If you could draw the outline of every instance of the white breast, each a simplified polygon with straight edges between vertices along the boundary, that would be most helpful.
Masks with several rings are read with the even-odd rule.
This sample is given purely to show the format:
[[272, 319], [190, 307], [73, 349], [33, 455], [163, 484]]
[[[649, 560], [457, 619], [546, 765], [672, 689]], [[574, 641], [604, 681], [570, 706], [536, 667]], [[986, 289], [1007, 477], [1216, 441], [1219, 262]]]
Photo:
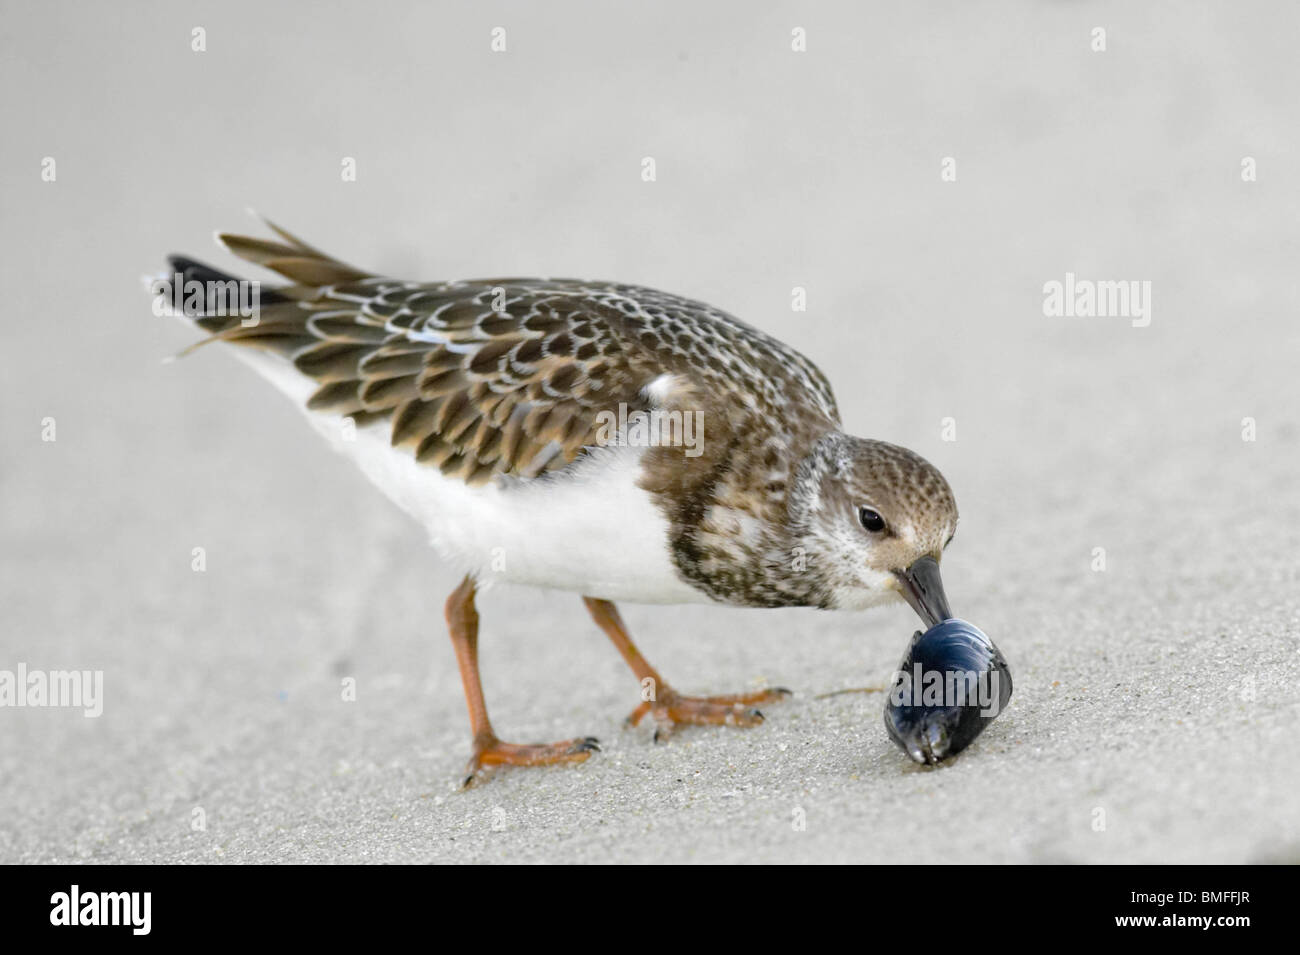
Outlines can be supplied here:
[[637, 485], [644, 448], [602, 447], [579, 459], [571, 468], [530, 481], [508, 480], [474, 488], [415, 461], [412, 451], [390, 446], [388, 426], [382, 423], [350, 431], [340, 416], [307, 411], [306, 401], [316, 385], [281, 358], [258, 351], [240, 348], [231, 350], [288, 395], [337, 451], [352, 459], [391, 500], [421, 523], [441, 555], [459, 571], [476, 575], [480, 581], [517, 583], [564, 590], [606, 599], [648, 603], [710, 602], [708, 597], [678, 578], [670, 558], [667, 521], [648, 494]]

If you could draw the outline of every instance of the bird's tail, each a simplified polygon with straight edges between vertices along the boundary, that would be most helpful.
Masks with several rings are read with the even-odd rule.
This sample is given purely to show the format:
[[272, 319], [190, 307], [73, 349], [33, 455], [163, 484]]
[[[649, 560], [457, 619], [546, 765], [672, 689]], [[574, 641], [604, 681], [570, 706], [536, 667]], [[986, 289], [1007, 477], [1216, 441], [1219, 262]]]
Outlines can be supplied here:
[[217, 243], [240, 258], [272, 270], [290, 281], [287, 285], [267, 286], [220, 271], [184, 255], [170, 255], [168, 273], [151, 280], [150, 287], [155, 297], [155, 311], [161, 314], [175, 314], [210, 334], [187, 351], [212, 341], [223, 341], [262, 348], [288, 355], [317, 342], [306, 325], [317, 309], [311, 307], [331, 287], [370, 278], [372, 274], [336, 260], [270, 222], [263, 220], [279, 240], [262, 239], [227, 233], [217, 233]]

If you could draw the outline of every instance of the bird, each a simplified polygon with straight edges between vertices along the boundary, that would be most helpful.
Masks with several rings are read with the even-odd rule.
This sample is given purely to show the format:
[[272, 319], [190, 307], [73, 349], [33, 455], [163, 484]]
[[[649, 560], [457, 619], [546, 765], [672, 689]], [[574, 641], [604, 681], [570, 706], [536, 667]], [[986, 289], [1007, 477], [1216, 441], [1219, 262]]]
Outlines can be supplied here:
[[[492, 767], [578, 763], [600, 749], [589, 735], [552, 743], [510, 743], [499, 737], [488, 715], [478, 667], [478, 592], [497, 581], [575, 593], [641, 683], [641, 700], [626, 721], [633, 726], [649, 715], [665, 731], [681, 725], [756, 726], [765, 718], [759, 707], [790, 695], [783, 687], [707, 697], [682, 695], [640, 653], [617, 610], [617, 602], [856, 610], [904, 600], [928, 627], [951, 617], [938, 565], [959, 521], [953, 490], [936, 466], [902, 446], [846, 434], [827, 377], [802, 353], [716, 307], [636, 284], [558, 278], [499, 278], [447, 281], [401, 281], [343, 263], [263, 218], [273, 239], [218, 232], [217, 243], [240, 259], [276, 273], [284, 282], [263, 288], [181, 254], [168, 257], [172, 272], [152, 284], [158, 302], [206, 334], [187, 350], [222, 342], [303, 410], [312, 426], [426, 531], [433, 547], [461, 579], [443, 608], [464, 689], [471, 734], [466, 786]], [[256, 314], [230, 308], [234, 288], [253, 288]]]

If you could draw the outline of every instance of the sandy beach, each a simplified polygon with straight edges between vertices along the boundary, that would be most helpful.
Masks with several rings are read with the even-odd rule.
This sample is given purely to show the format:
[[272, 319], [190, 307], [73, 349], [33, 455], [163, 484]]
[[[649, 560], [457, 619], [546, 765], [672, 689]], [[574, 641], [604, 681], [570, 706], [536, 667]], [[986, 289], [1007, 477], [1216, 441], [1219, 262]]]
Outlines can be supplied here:
[[[196, 13], [162, 3], [109, 6], [5, 5], [0, 265], [8, 302], [0, 360], [0, 668], [102, 672], [102, 714], [71, 707], [0, 707], [0, 862], [245, 863], [1300, 862], [1300, 781], [1294, 733], [1300, 713], [1300, 287], [1300, 114], [1293, 6], [1010, 4], [991, 10], [684, 4], [617, 10], [593, 4], [409, 5], [379, 19], [303, 18], [243, 1]], [[506, 771], [461, 792], [469, 725], [441, 607], [456, 581], [415, 526], [304, 425], [300, 412], [218, 346], [167, 363], [197, 336], [153, 312], [139, 282], [173, 251], [242, 269], [211, 242], [213, 229], [258, 231], [248, 205], [343, 259], [409, 278], [574, 274], [655, 286], [713, 303], [803, 350], [832, 380], [847, 430], [914, 448], [948, 476], [962, 516], [943, 571], [953, 609], [997, 640], [1016, 679], [1010, 707], [969, 750], [939, 769], [912, 765], [884, 733], [881, 693], [917, 622], [904, 604], [861, 613], [625, 605], [622, 612], [645, 655], [682, 691], [725, 693], [770, 684], [794, 690], [756, 729], [684, 728], [665, 743], [622, 725], [639, 687], [574, 595], [500, 587], [480, 597], [482, 674], [495, 725], [510, 740], [599, 736], [604, 750], [577, 767]], [[1073, 280], [1146, 283], [1145, 315], [1046, 315], [1044, 286]]]

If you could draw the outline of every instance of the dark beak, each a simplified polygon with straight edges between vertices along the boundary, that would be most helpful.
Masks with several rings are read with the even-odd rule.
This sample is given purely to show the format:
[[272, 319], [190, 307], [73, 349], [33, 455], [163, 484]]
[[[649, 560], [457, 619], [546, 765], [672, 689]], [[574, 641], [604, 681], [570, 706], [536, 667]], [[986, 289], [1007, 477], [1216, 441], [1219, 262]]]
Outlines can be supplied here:
[[925, 623], [927, 630], [952, 617], [944, 591], [937, 561], [928, 555], [917, 560], [905, 570], [895, 572], [899, 579], [903, 597]]

